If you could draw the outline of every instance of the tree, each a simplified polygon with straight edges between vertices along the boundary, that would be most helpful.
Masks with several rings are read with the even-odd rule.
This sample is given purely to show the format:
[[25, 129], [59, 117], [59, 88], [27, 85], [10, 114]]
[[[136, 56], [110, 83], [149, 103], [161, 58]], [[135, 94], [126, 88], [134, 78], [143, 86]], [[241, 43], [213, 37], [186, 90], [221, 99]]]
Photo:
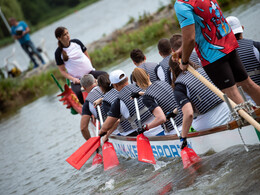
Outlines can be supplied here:
[[[20, 4], [16, 1], [18, 0], [0, 0], [0, 4], [1, 8], [2, 11], [5, 16], [6, 20], [11, 17], [14, 17], [19, 20], [23, 20], [24, 18], [24, 17]], [[4, 23], [1, 18], [0, 23], [1, 30], [0, 33], [0, 38], [2, 38], [10, 36], [10, 34]]]

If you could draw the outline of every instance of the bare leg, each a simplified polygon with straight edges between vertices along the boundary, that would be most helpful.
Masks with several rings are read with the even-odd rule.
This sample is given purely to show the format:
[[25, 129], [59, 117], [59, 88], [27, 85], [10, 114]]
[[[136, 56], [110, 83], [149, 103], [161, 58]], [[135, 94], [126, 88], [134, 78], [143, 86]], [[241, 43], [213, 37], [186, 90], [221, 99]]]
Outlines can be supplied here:
[[259, 107], [260, 105], [260, 86], [253, 82], [249, 76], [247, 79], [241, 82], [238, 82], [237, 85], [242, 86], [243, 90], [249, 95], [251, 96], [251, 97]]
[[238, 90], [237, 86], [235, 85], [233, 85], [233, 86], [222, 90], [223, 93], [227, 94], [227, 96], [237, 104], [243, 103], [244, 101], [241, 95]]

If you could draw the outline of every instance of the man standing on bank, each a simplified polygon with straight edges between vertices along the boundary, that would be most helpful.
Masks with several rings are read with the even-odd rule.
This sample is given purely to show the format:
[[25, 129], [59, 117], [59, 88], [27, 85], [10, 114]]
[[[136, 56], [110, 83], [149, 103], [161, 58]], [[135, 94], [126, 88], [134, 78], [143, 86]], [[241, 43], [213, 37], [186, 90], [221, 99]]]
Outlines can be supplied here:
[[23, 21], [19, 21], [19, 23], [15, 18], [11, 17], [13, 18], [9, 18], [9, 22], [11, 26], [11, 33], [14, 39], [18, 40], [20, 42], [21, 46], [26, 53], [34, 64], [34, 68], [36, 68], [39, 66], [33, 56], [35, 53], [40, 60], [42, 64], [45, 64], [45, 62], [42, 57], [41, 55], [34, 45], [30, 38], [29, 31], [30, 33], [30, 29], [27, 24]]
[[189, 63], [189, 58], [194, 47], [195, 46], [196, 51], [204, 69], [210, 78], [217, 87], [231, 99], [238, 104], [243, 102], [243, 99], [238, 90], [237, 85], [242, 86], [246, 93], [250, 95], [257, 105], [260, 105], [260, 87], [251, 80], [241, 62], [235, 49], [239, 46], [236, 39], [224, 17], [220, 8], [216, 0], [200, 0], [196, 1], [186, 0], [176, 0], [174, 7], [175, 11], [180, 24], [183, 38], [182, 47], [178, 50], [176, 52], [181, 59], [180, 67], [182, 70], [186, 70]]

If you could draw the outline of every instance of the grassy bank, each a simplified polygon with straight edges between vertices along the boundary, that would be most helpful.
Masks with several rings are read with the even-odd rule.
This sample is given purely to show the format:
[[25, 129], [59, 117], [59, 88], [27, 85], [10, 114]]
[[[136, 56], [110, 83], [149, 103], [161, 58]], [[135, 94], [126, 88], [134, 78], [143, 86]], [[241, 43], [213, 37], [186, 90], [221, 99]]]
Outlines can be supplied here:
[[120, 59], [124, 59], [128, 57], [132, 49], [137, 48], [144, 50], [146, 48], [157, 43], [160, 38], [165, 37], [169, 37], [174, 31], [179, 30], [175, 24], [173, 20], [164, 19], [159, 22], [151, 24], [144, 26], [137, 30], [130, 33], [120, 33], [114, 42], [109, 43], [105, 46], [103, 48], [97, 49], [93, 52], [89, 52], [93, 63], [97, 68], [101, 68], [115, 62]]
[[55, 93], [58, 89], [51, 76], [50, 76], [52, 72], [63, 87], [65, 83], [65, 79], [61, 75], [58, 70], [59, 69], [54, 68], [47, 71], [39, 75], [30, 77], [31, 78], [23, 79], [20, 77], [1, 80], [0, 85], [0, 118], [6, 116], [21, 107], [47, 94], [51, 94]]

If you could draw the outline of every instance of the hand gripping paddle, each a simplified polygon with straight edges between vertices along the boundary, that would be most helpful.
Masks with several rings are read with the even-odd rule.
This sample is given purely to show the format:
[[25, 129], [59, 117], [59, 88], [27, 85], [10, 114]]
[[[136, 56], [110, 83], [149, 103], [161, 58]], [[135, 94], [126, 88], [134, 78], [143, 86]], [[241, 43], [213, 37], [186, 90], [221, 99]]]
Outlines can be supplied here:
[[[199, 156], [195, 153], [195, 151], [187, 146], [181, 150], [181, 156], [183, 164], [184, 169], [185, 169], [189, 167], [195, 163], [199, 162], [201, 160]], [[167, 118], [169, 118], [174, 128], [175, 129], [178, 136], [179, 137], [181, 137], [180, 133], [175, 122], [173, 118], [178, 114], [178, 112], [177, 108], [171, 113], [167, 114]]]

